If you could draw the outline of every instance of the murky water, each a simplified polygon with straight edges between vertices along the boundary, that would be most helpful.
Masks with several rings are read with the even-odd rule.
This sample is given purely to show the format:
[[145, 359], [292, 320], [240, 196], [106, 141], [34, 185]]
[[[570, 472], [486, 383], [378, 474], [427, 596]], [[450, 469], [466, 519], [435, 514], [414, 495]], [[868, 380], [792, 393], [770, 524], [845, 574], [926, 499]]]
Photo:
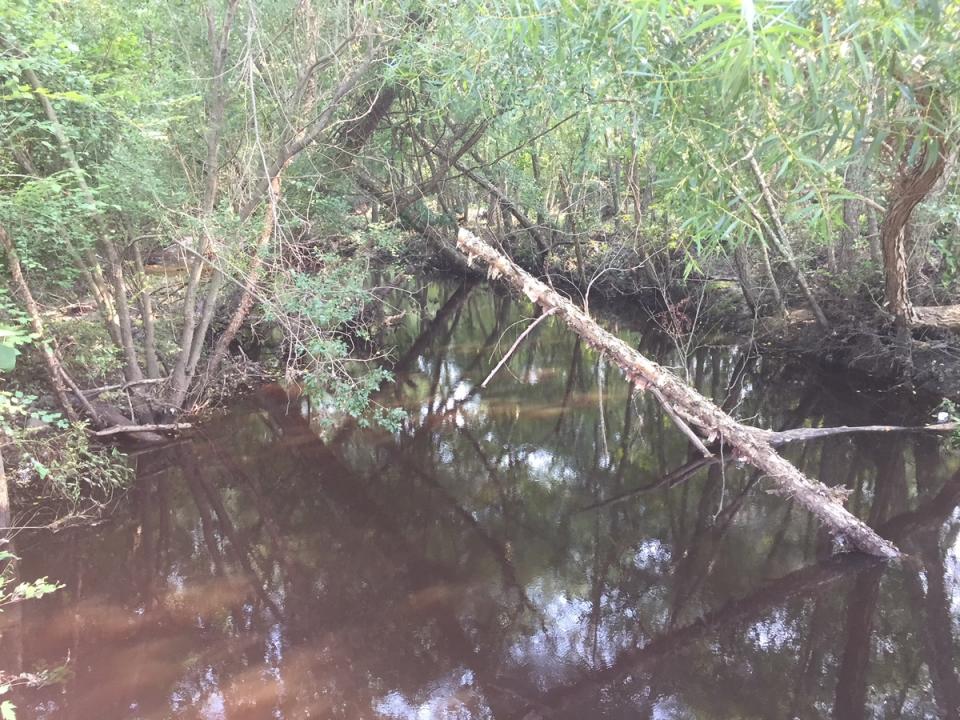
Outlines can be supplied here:
[[[960, 712], [957, 639], [960, 621], [960, 458], [930, 437], [839, 437], [791, 448], [787, 454], [808, 473], [850, 491], [848, 505], [911, 554], [907, 560], [887, 568], [860, 556], [842, 556], [812, 518], [785, 498], [768, 495], [756, 473], [730, 464], [705, 467], [652, 399], [639, 395], [564, 328], [547, 320], [484, 390], [477, 388], [533, 311], [489, 289], [438, 285], [414, 296], [424, 314], [408, 313], [397, 333], [397, 385], [379, 399], [409, 411], [401, 431], [363, 430], [348, 422], [326, 426], [316, 405], [269, 386], [186, 442], [138, 459], [140, 480], [125, 509], [107, 526], [16, 538], [25, 576], [47, 575], [66, 584], [65, 590], [0, 617], [4, 669], [20, 671], [70, 660], [67, 683], [19, 695], [20, 718], [112, 719], [407, 718], [947, 718]], [[796, 371], [780, 360], [756, 360], [737, 347], [679, 348], [662, 334], [616, 328], [647, 352], [672, 365], [726, 408], [765, 427], [923, 421], [930, 408], [852, 389], [830, 374]]]

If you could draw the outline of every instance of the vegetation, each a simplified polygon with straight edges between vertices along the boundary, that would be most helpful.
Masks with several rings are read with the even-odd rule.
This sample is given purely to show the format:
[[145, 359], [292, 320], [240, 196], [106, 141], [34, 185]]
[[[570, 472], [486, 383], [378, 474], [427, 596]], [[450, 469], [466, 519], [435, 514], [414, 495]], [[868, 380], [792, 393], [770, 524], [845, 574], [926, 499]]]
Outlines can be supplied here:
[[635, 292], [658, 305], [674, 331], [686, 328], [711, 280], [734, 281], [751, 316], [777, 318], [805, 304], [824, 339], [866, 325], [896, 353], [898, 370], [910, 376], [916, 339], [940, 338], [958, 324], [957, 185], [950, 175], [956, 151], [960, 9], [950, 3], [831, 2], [615, 2], [462, 0], [442, 7], [417, 0], [317, 3], [291, 0], [121, 3], [114, 0], [10, 0], [0, 8], [1, 127], [0, 234], [8, 271], [0, 309], [0, 366], [8, 367], [26, 337], [64, 422], [130, 432], [147, 441], [236, 385], [227, 380], [256, 368], [248, 360], [254, 340], [276, 346], [286, 376], [312, 385], [335, 408], [365, 418], [370, 396], [388, 378], [366, 328], [378, 302], [369, 269], [423, 249], [462, 267], [453, 232], [462, 223], [498, 239], [515, 260], [587, 303], [590, 293]]
[[[145, 520], [115, 530], [139, 569], [115, 585], [142, 595], [138, 618], [164, 606], [169, 533], [198, 559], [202, 538], [218, 583], [235, 560], [259, 608], [277, 610], [275, 579], [303, 568], [305, 596], [327, 599], [322, 570], [284, 535], [302, 523], [339, 557], [343, 536], [372, 556], [345, 573], [334, 599], [359, 609], [378, 561], [409, 570], [395, 627], [406, 633], [418, 604], [445, 605], [446, 584], [430, 597], [421, 583], [443, 571], [455, 589], [465, 566], [501, 577], [510, 602], [475, 595], [499, 621], [479, 636], [508, 647], [503, 618], [526, 616], [515, 637], [534, 638], [538, 600], [575, 593], [590, 563], [594, 656], [603, 612], [624, 633], [619, 667], [630, 669], [655, 639], [697, 627], [715, 583], [743, 586], [701, 626], [758, 612], [772, 603], [747, 589], [746, 574], [763, 577], [781, 552], [784, 583], [773, 585], [774, 607], [842, 576], [831, 562], [796, 571], [798, 560], [820, 560], [830, 545], [801, 508], [854, 545], [880, 555], [913, 554], [894, 590], [924, 611], [927, 660], [890, 652], [883, 688], [910, 688], [928, 672], [940, 715], [957, 705], [943, 553], [932, 529], [955, 509], [959, 476], [933, 483], [936, 445], [923, 433], [889, 443], [832, 439], [811, 452], [778, 448], [796, 422], [827, 423], [798, 397], [775, 398], [773, 415], [746, 388], [766, 378], [750, 367], [757, 336], [857, 366], [935, 391], [937, 433], [956, 432], [960, 388], [960, 187], [955, 176], [960, 105], [960, 4], [935, 0], [284, 0], [3, 0], [0, 20], [0, 529], [13, 526], [10, 493], [48, 496], [74, 515], [109, 502], [134, 476], [114, 440], [160, 443], [214, 404], [270, 378], [285, 381], [284, 391], [267, 385], [221, 445], [189, 441], [152, 449], [133, 503]], [[846, 648], [813, 639], [797, 656], [804, 680], [780, 695], [789, 716], [832, 700], [812, 681], [826, 652], [843, 659], [834, 706], [838, 715], [864, 716], [866, 677], [880, 574], [859, 573], [847, 601]], [[576, 330], [575, 339], [558, 323], [535, 326], [552, 360], [542, 363], [519, 341], [502, 353], [510, 308], [486, 286], [464, 285], [442, 297], [422, 287], [403, 311], [389, 303], [397, 277], [486, 272], [487, 267]], [[666, 331], [613, 342], [590, 313], [595, 298], [616, 296]], [[505, 369], [529, 379], [508, 400], [471, 404], [494, 345]], [[725, 358], [699, 353], [693, 335], [706, 320], [753, 333], [747, 347]], [[0, 549], [0, 606], [55, 590], [46, 579], [14, 586], [12, 554]], [[830, 630], [836, 596], [787, 607], [789, 617]], [[713, 575], [712, 547], [728, 533], [745, 562]], [[743, 512], [745, 496], [762, 478], [789, 494]], [[551, 705], [510, 689], [502, 702], [532, 715]], [[664, 625], [651, 635], [628, 615], [643, 604]], [[647, 592], [656, 575], [677, 576], [675, 598]], [[397, 358], [381, 331], [396, 326], [412, 342]], [[450, 343], [458, 322], [477, 330], [468, 349]], [[12, 716], [8, 679], [0, 672], [0, 718]], [[472, 648], [459, 617], [450, 616], [456, 648]], [[916, 636], [906, 611], [885, 633]], [[536, 587], [533, 561], [562, 572]], [[255, 523], [236, 506], [248, 492], [261, 515]], [[223, 470], [224, 497], [197, 465]], [[179, 491], [160, 483], [170, 467], [182, 468]], [[172, 522], [169, 508], [193, 503], [197, 514]], [[604, 690], [604, 677], [585, 674], [580, 688]], [[672, 363], [676, 377], [638, 352], [649, 344], [652, 357]], [[16, 683], [55, 680], [17, 668]], [[646, 505], [626, 511], [621, 501], [649, 492]], [[463, 531], [476, 548], [465, 554], [451, 541]], [[656, 540], [645, 568], [637, 565], [646, 538]], [[931, 420], [925, 411], [906, 418], [914, 431]], [[619, 358], [625, 378], [608, 371], [604, 356]], [[556, 390], [562, 405], [544, 408], [542, 394]], [[516, 543], [495, 539], [515, 522]], [[436, 645], [402, 672], [442, 653]], [[442, 346], [439, 361], [423, 354], [431, 342]], [[757, 471], [739, 472], [730, 460], [751, 462]], [[784, 511], [776, 536], [767, 520]], [[240, 614], [216, 626], [241, 628]]]

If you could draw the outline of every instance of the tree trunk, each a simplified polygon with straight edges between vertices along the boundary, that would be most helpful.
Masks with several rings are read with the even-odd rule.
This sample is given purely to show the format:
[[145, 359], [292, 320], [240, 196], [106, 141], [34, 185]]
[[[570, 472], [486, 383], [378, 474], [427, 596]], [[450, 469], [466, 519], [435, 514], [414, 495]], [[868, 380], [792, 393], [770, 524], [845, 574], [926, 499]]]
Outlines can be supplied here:
[[157, 353], [152, 297], [149, 291], [141, 253], [138, 240], [133, 239], [132, 244], [136, 271], [140, 285], [139, 290], [139, 298], [144, 334], [144, 353], [148, 378], [155, 379], [160, 377], [160, 368]]
[[[211, 70], [209, 94], [207, 100], [206, 156], [204, 166], [204, 189], [200, 218], [209, 221], [216, 206], [219, 182], [219, 153], [226, 116], [227, 95], [225, 81], [230, 36], [236, 16], [239, 0], [228, 0], [223, 20], [218, 29], [213, 2], [206, 8], [207, 38], [211, 55]], [[171, 376], [171, 391], [172, 405], [179, 409], [186, 395], [190, 381], [188, 369], [194, 350], [197, 325], [197, 298], [203, 270], [205, 252], [209, 250], [209, 238], [205, 236], [203, 242], [192, 250], [197, 252], [191, 259], [185, 294], [182, 324], [179, 341], [179, 352]], [[220, 278], [216, 276], [212, 285], [219, 284]]]
[[[93, 217], [98, 228], [98, 240], [107, 258], [111, 283], [113, 287], [113, 302], [101, 292], [104, 318], [114, 342], [118, 339], [126, 360], [125, 374], [128, 381], [136, 381], [143, 378], [134, 343], [127, 295], [123, 274], [121, 257], [110, 236], [101, 212], [95, 209]], [[91, 207], [96, 208], [96, 200], [76, 157], [72, 144], [60, 122], [58, 114], [49, 99], [41, 92], [42, 84], [33, 70], [26, 69], [23, 74], [39, 100], [63, 155], [86, 203]], [[95, 277], [102, 278], [102, 270], [91, 250], [87, 250], [86, 258]]]
[[778, 313], [781, 317], [785, 317], [787, 313], [787, 309], [775, 275], [771, 260], [765, 239], [761, 235], [760, 242], [762, 262], [765, 277], [770, 290], [774, 298], [774, 303]]
[[[839, 269], [846, 270], [850, 268], [854, 254], [856, 242], [860, 235], [860, 215], [863, 209], [863, 202], [855, 198], [848, 198], [843, 201], [843, 223], [837, 255]], [[845, 190], [851, 194], [859, 194], [863, 193], [864, 168], [859, 159], [855, 159], [846, 169], [844, 180]]]
[[884, 294], [887, 308], [894, 317], [897, 328], [912, 326], [918, 319], [910, 300], [908, 275], [904, 240], [905, 228], [898, 217], [894, 217], [888, 212], [881, 227], [881, 246], [883, 259], [884, 281]]
[[752, 273], [749, 257], [745, 243], [741, 241], [734, 247], [733, 259], [736, 270], [739, 283], [745, 301], [751, 313], [756, 313], [759, 306], [756, 287]]
[[882, 267], [883, 255], [880, 243], [880, 232], [876, 209], [868, 206], [866, 210], [867, 224], [867, 237], [869, 245], [870, 258], [873, 264], [878, 267]]
[[[918, 319], [910, 300], [905, 241], [906, 230], [914, 210], [934, 187], [945, 170], [947, 150], [945, 138], [935, 135], [928, 141], [935, 146], [936, 157], [930, 158], [930, 146], [924, 146], [915, 162], [911, 166], [905, 157], [887, 199], [886, 212], [880, 226], [880, 243], [883, 257], [885, 302], [889, 311], [894, 317], [899, 335]], [[918, 102], [926, 109], [930, 109], [929, 89], [917, 93]], [[913, 137], [911, 142], [920, 142], [919, 138]]]
[[2, 449], [0, 449], [0, 531], [11, 526], [11, 520], [12, 518], [8, 485], [6, 478], [2, 454]]
[[41, 346], [47, 368], [48, 378], [54, 390], [59, 404], [70, 421], [78, 421], [78, 416], [68, 398], [61, 364], [51, 340], [46, 339], [40, 312], [24, 276], [14, 244], [4, 227], [0, 226], [0, 243], [6, 254], [7, 262], [14, 284], [26, 307], [37, 342]]

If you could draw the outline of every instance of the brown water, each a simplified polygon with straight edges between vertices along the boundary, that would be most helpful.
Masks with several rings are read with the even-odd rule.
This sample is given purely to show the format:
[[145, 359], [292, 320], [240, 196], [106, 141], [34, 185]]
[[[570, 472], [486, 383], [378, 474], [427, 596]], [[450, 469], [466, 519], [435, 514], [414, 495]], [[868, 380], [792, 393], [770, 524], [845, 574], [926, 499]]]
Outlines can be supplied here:
[[[411, 299], [424, 313], [408, 313], [397, 335], [397, 383], [379, 401], [407, 408], [408, 418], [397, 433], [322, 422], [322, 405], [267, 387], [208, 424], [194, 440], [138, 458], [139, 481], [123, 508], [107, 526], [17, 537], [25, 576], [47, 575], [66, 584], [65, 590], [2, 616], [2, 668], [18, 670], [68, 661], [71, 677], [62, 685], [21, 693], [18, 717], [105, 720], [116, 718], [413, 718], [955, 718], [960, 704], [956, 643], [960, 618], [960, 459], [935, 438], [845, 436], [791, 448], [787, 454], [809, 474], [850, 490], [849, 506], [911, 554], [906, 561], [885, 567], [860, 556], [836, 556], [837, 545], [790, 499], [768, 495], [756, 473], [730, 464], [686, 472], [696, 455], [652, 400], [633, 394], [621, 377], [559, 325], [544, 322], [485, 391], [477, 387], [532, 311], [487, 289], [436, 285]], [[931, 408], [850, 388], [835, 376], [748, 357], [742, 347], [699, 347], [684, 358], [664, 335], [616, 330], [679, 371], [727, 408], [763, 427], [921, 421]]]

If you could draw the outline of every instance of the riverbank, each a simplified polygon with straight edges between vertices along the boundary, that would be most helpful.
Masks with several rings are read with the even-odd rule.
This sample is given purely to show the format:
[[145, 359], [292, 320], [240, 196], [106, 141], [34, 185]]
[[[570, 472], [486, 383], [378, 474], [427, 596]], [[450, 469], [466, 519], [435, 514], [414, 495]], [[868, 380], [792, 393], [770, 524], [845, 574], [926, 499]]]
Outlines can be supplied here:
[[[578, 304], [613, 313], [621, 320], [643, 319], [682, 345], [719, 335], [735, 342], [753, 345], [761, 352], [798, 357], [835, 370], [850, 371], [862, 382], [878, 389], [904, 389], [933, 398], [960, 401], [960, 332], [952, 329], [920, 326], [912, 331], [909, 352], [905, 354], [892, 319], [868, 296], [821, 293], [819, 301], [830, 327], [820, 326], [796, 287], [781, 295], [788, 311], [782, 315], [767, 303], [751, 312], [730, 264], [717, 262], [710, 273], [699, 272], [685, 278], [673, 276], [662, 269], [650, 271], [651, 260], [636, 251], [622, 250], [612, 254], [596, 242], [585, 243], [584, 270], [579, 272], [571, 248], [563, 248], [543, 264], [521, 242], [498, 239], [488, 232], [480, 232], [487, 241], [513, 250], [512, 259], [527, 271], [544, 280]], [[415, 273], [424, 269], [457, 277], [483, 277], [472, 267], [452, 266], [447, 255], [437, 255], [434, 242], [414, 242], [404, 259]]]

